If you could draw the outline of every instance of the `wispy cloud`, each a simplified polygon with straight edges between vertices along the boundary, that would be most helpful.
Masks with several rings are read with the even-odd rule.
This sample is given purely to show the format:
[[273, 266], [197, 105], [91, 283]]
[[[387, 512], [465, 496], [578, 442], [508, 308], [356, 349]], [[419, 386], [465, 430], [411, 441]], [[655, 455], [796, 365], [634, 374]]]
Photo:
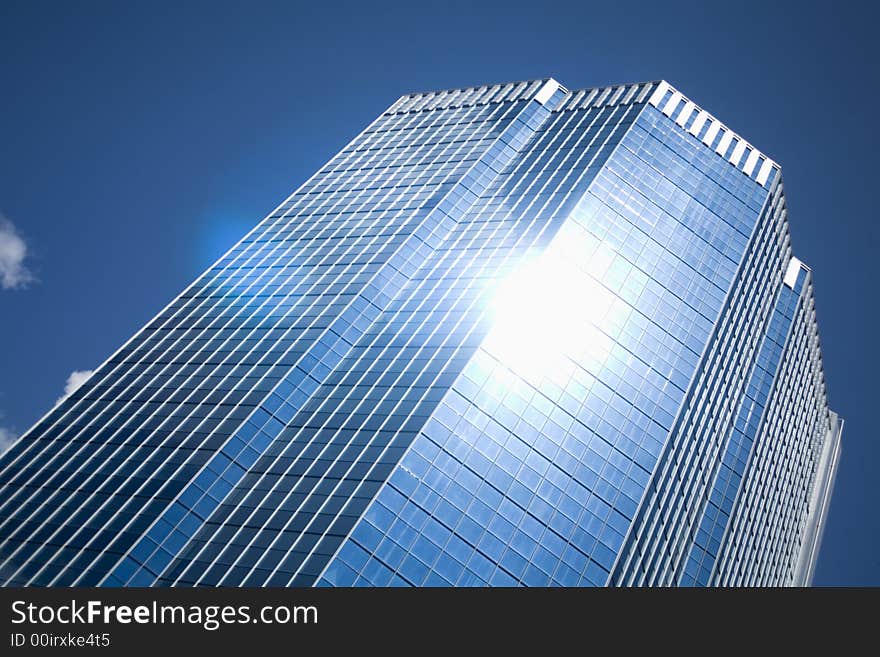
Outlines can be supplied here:
[[26, 243], [18, 233], [13, 223], [0, 213], [0, 286], [4, 289], [16, 289], [25, 287], [36, 279], [25, 265], [28, 249]]
[[65, 386], [64, 392], [62, 396], [57, 399], [56, 404], [62, 401], [72, 393], [93, 374], [93, 370], [77, 371], [72, 372], [68, 377]]
[[10, 430], [2, 427], [0, 427], [0, 455], [2, 455], [16, 439], [17, 435]]

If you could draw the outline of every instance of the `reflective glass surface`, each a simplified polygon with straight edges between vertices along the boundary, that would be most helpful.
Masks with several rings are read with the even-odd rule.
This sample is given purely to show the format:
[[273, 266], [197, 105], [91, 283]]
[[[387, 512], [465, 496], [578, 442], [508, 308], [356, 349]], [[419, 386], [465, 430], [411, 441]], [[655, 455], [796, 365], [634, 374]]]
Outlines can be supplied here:
[[819, 507], [815, 473], [826, 468], [832, 423], [825, 398], [808, 268], [788, 279], [791, 257], [781, 179], [776, 165], [664, 82], [569, 91], [551, 79], [403, 96], [105, 362], [80, 389], [50, 411], [0, 461], [0, 583], [19, 585], [539, 585], [797, 583]]

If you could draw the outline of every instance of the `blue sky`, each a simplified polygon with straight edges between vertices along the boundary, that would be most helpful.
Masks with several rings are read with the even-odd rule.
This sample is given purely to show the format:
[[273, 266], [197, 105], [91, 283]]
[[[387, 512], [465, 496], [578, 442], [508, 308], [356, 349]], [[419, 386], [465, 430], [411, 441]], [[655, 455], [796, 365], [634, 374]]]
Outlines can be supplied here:
[[878, 390], [876, 259], [880, 240], [872, 180], [876, 171], [878, 78], [873, 34], [878, 16], [854, 5], [768, 2], [568, 2], [244, 3], [50, 3], [5, 1], [0, 12], [0, 325], [0, 442], [26, 430], [83, 372], [96, 367], [187, 284], [397, 97], [408, 92], [552, 76], [570, 88], [665, 78], [783, 165], [795, 254], [813, 268], [830, 403], [846, 419], [843, 456], [816, 578], [817, 584], [880, 585], [880, 476], [880, 447], [869, 416]]

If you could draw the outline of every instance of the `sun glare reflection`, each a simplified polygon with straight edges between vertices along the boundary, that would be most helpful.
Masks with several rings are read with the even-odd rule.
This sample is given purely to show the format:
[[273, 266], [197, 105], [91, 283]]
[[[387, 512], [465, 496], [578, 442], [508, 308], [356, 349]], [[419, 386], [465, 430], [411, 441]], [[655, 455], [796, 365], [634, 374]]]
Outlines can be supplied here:
[[515, 270], [500, 283], [491, 302], [493, 325], [484, 344], [488, 351], [525, 379], [536, 383], [545, 378], [555, 381], [564, 386], [572, 366], [571, 359], [594, 371], [603, 365], [615, 341], [602, 330], [620, 326], [628, 309], [619, 298], [580, 268], [567, 255], [548, 249], [544, 254], [527, 262]]

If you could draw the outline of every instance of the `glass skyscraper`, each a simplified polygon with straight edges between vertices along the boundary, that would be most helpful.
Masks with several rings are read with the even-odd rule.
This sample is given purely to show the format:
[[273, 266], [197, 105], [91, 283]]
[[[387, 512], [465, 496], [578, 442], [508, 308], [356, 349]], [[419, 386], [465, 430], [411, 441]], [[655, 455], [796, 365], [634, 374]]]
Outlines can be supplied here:
[[827, 405], [810, 270], [792, 255], [779, 165], [664, 81], [571, 91], [551, 79], [410, 95], [400, 98], [97, 369], [87, 382], [38, 421], [0, 460], [0, 582], [7, 585], [563, 585], [804, 585], [811, 580], [839, 457], [842, 422]]

